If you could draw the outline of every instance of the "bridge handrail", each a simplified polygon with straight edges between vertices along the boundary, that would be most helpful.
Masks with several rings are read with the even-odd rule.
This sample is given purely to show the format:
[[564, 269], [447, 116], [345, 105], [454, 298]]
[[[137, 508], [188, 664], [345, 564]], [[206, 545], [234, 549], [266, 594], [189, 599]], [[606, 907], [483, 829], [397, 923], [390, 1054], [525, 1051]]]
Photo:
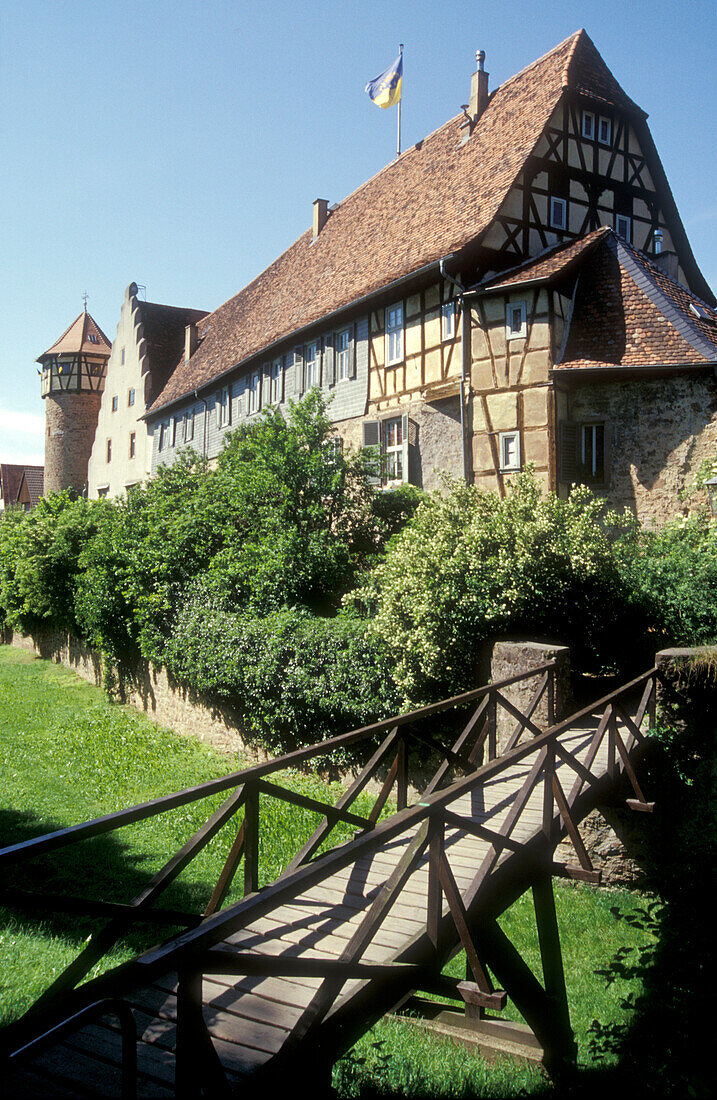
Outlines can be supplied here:
[[488, 694], [553, 668], [555, 661], [548, 661], [525, 673], [518, 674], [449, 698], [354, 730], [228, 774], [224, 776], [108, 814], [8, 846], [0, 849], [0, 870], [8, 867], [21, 860], [32, 858], [158, 815], [271, 774], [297, 765], [317, 755], [322, 755], [372, 737], [396, 726], [401, 727], [442, 712], [477, 700]]

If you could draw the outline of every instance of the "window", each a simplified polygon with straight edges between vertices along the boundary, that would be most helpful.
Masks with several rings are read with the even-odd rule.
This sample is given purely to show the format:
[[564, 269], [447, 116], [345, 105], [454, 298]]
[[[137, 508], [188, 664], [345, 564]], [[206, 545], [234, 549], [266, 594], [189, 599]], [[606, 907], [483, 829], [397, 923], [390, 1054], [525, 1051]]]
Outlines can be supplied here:
[[567, 224], [567, 203], [565, 199], [558, 197], [551, 197], [550, 202], [550, 224], [552, 228], [564, 230]]
[[97, 335], [93, 333], [89, 333], [88, 336], [88, 341], [95, 344], [99, 344], [99, 339]]
[[336, 375], [338, 381], [347, 380], [350, 376], [350, 331], [348, 328], [337, 332], [335, 339]]
[[564, 422], [560, 423], [560, 481], [568, 484], [581, 483], [592, 485], [600, 485], [606, 482], [607, 474], [606, 424], [596, 421], [579, 423]]
[[610, 118], [604, 116], [600, 116], [598, 126], [598, 139], [601, 144], [607, 145], [611, 145], [612, 126], [612, 122]]
[[403, 303], [385, 309], [385, 333], [386, 355], [386, 366], [403, 361]]
[[617, 234], [629, 243], [631, 240], [631, 218], [621, 214], [615, 214], [615, 229]]
[[169, 426], [167, 422], [162, 422], [159, 429], [158, 450], [161, 451], [166, 448], [168, 440], [168, 428]]
[[176, 447], [179, 441], [179, 425], [180, 421], [179, 417], [173, 417], [171, 424], [171, 446]]
[[387, 482], [404, 480], [403, 461], [403, 445], [402, 416], [383, 421], [383, 450], [384, 458], [383, 467], [384, 477]]
[[129, 458], [132, 459], [136, 456], [136, 433], [132, 432], [129, 438]]
[[305, 358], [304, 383], [304, 389], [307, 390], [319, 385], [319, 346], [318, 341], [313, 341], [306, 345]]
[[506, 308], [506, 334], [508, 339], [525, 338], [527, 334], [526, 309], [526, 303], [522, 300], [521, 302], [509, 303]]
[[260, 407], [261, 395], [261, 372], [256, 370], [250, 375], [249, 392], [249, 408], [248, 410], [250, 414], [258, 412]]
[[456, 314], [455, 301], [450, 301], [443, 304], [441, 310], [442, 341], [454, 339], [456, 332]]
[[271, 370], [270, 393], [270, 402], [275, 405], [280, 403], [282, 399], [283, 367], [283, 363], [281, 358], [272, 361]]
[[378, 486], [390, 487], [398, 482], [409, 482], [409, 418], [405, 413], [397, 417], [393, 417], [383, 420], [367, 420], [362, 423], [362, 444], [365, 450], [372, 452], [375, 457], [375, 473], [370, 480]]
[[107, 486], [98, 488], [98, 498], [100, 499], [108, 497], [109, 487]]
[[125, 365], [125, 349], [124, 346], [121, 350], [121, 365]]
[[582, 116], [582, 136], [589, 140], [593, 140], [595, 136], [595, 114], [589, 111], [583, 111]]
[[106, 462], [110, 464], [112, 457], [112, 440], [107, 438], [106, 443]]
[[520, 470], [521, 466], [520, 441], [520, 435], [519, 431], [499, 433], [499, 449], [500, 467], [501, 471], [515, 471]]
[[112, 400], [111, 408], [113, 413], [118, 411], [118, 395], [113, 395]]
[[217, 408], [217, 426], [221, 428], [230, 424], [231, 416], [231, 410], [229, 389], [225, 387], [220, 390], [217, 397], [216, 410]]
[[134, 388], [130, 388], [128, 391], [128, 407], [134, 406], [135, 402], [136, 392]]
[[184, 414], [184, 442], [187, 443], [191, 442], [194, 438], [194, 425], [195, 413], [193, 408], [191, 411]]

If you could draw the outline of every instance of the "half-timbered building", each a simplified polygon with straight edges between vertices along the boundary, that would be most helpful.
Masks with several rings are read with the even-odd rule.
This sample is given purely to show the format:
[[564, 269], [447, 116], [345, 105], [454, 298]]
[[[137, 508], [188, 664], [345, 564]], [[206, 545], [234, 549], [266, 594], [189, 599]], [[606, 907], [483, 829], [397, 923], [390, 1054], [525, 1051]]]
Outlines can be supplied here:
[[[509, 475], [530, 461], [546, 485], [561, 491], [576, 477], [648, 514], [661, 476], [665, 498], [676, 495], [691, 458], [704, 451], [712, 437], [711, 400], [704, 396], [704, 424], [675, 422], [676, 447], [663, 457], [668, 466], [680, 452], [680, 473], [639, 479], [641, 432], [625, 441], [628, 401], [618, 416], [606, 413], [604, 386], [646, 384], [642, 372], [670, 367], [673, 386], [685, 388], [688, 370], [696, 369], [708, 389], [709, 365], [717, 361], [712, 334], [714, 299], [695, 261], [641, 108], [626, 95], [583, 30], [492, 91], [480, 52], [467, 108], [340, 202], [315, 201], [312, 227], [238, 295], [186, 330], [185, 352], [147, 412], [153, 471], [189, 442], [212, 458], [229, 429], [318, 386], [330, 399], [330, 414], [347, 445], [374, 447], [381, 455], [381, 480], [388, 486], [405, 480], [432, 489], [445, 472], [503, 492]], [[645, 322], [652, 326], [645, 362], [632, 361]], [[656, 416], [667, 378], [663, 370], [649, 400]], [[670, 357], [673, 328], [683, 341], [681, 364]], [[577, 335], [592, 332], [589, 366]], [[609, 325], [594, 319], [609, 299]], [[633, 285], [645, 298], [638, 309], [631, 298]], [[694, 318], [699, 322], [702, 342], [694, 343]], [[699, 427], [700, 443], [684, 442]]]

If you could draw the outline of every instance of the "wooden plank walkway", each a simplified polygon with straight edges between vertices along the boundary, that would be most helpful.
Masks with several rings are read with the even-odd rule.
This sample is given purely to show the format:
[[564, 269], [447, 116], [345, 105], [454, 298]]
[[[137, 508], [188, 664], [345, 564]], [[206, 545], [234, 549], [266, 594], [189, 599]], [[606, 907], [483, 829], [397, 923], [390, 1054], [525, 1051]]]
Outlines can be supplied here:
[[[250, 912], [243, 927], [211, 942], [219, 950], [262, 958], [339, 960], [346, 957], [347, 948], [422, 825], [414, 821], [409, 828], [388, 837], [378, 848], [364, 850], [351, 865], [331, 870], [252, 919]], [[326, 979], [320, 977], [255, 974], [235, 975], [206, 973], [201, 984], [202, 1013], [231, 1091], [291, 1047], [292, 1037]], [[109, 1015], [86, 1025], [41, 1055], [6, 1083], [4, 1095], [10, 1098], [41, 1096], [119, 1097], [121, 1093], [121, 1044], [118, 1023]], [[455, 797], [445, 800], [445, 809], [496, 834], [507, 829], [511, 842], [526, 848], [545, 837], [545, 780], [536, 781], [522, 809], [519, 800], [536, 768], [536, 755], [525, 755], [468, 790], [466, 781], [454, 783]], [[123, 995], [134, 1012], [139, 1039], [137, 1058], [137, 1095], [144, 1098], [175, 1096], [175, 1060], [178, 1006], [176, 969], [156, 974], [150, 980]], [[361, 955], [361, 963], [385, 964], [415, 958], [416, 947], [426, 943], [430, 854], [426, 849]], [[494, 877], [521, 856], [511, 847], [493, 847], [491, 841], [448, 823], [443, 847], [465, 906], [474, 914]], [[604, 711], [595, 711], [558, 735], [559, 745], [603, 784], [618, 780], [624, 766], [612, 740], [605, 736], [591, 761], [591, 745]], [[320, 1034], [323, 1024], [349, 1016], [353, 1005], [365, 1004], [366, 978], [335, 980], [329, 1003], [311, 1034]], [[396, 1005], [396, 987], [379, 979], [372, 982], [371, 1005], [365, 1028]], [[566, 797], [573, 788], [577, 770], [556, 753], [555, 774]], [[637, 743], [631, 730], [618, 714], [611, 719], [627, 748]], [[570, 799], [577, 817], [587, 811], [587, 803]], [[231, 907], [221, 912], [224, 923], [231, 925]], [[457, 932], [453, 932], [454, 948], [460, 946]], [[186, 933], [178, 942], [189, 940], [194, 933]], [[443, 897], [443, 916], [450, 911]]]

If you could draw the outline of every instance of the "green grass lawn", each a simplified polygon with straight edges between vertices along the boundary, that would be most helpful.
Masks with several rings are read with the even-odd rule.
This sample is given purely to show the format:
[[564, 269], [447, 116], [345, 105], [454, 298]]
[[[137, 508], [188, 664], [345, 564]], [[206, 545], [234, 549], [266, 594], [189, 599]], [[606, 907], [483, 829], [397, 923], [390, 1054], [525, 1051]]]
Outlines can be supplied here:
[[[102, 692], [61, 667], [8, 647], [0, 647], [0, 845], [5, 845], [206, 780], [241, 766], [241, 761], [214, 752], [194, 740], [163, 731], [132, 710], [109, 703]], [[488, 1064], [447, 1042], [424, 1037], [408, 1024], [396, 1019], [377, 1025], [334, 1070], [340, 1095], [508, 1096], [542, 1091], [545, 1082], [537, 1071], [516, 1069], [511, 1063]], [[23, 865], [12, 881], [26, 889], [64, 892], [127, 901], [207, 817], [222, 795]], [[636, 904], [631, 894], [558, 886], [556, 891], [571, 1011], [583, 1064], [590, 1065], [589, 1028], [595, 1018], [606, 1024], [620, 1018], [620, 1002], [632, 986], [620, 979], [607, 988], [594, 971], [607, 965], [617, 949], [646, 941], [650, 935], [612, 917], [611, 906], [628, 910]], [[95, 924], [91, 921], [48, 914], [44, 919], [0, 908], [0, 1023], [18, 1016], [77, 954]], [[315, 814], [272, 800], [263, 800], [260, 859], [262, 883], [275, 877], [319, 820]], [[206, 904], [235, 832], [230, 824], [167, 892], [162, 904], [197, 911]], [[503, 928], [541, 978], [531, 898], [528, 893], [501, 918]], [[103, 965], [113, 965], [159, 938], [156, 930], [138, 930], [121, 943]], [[336, 798], [338, 792], [315, 778], [284, 774], [282, 782], [320, 798]], [[464, 977], [464, 961], [458, 956], [448, 970]]]

